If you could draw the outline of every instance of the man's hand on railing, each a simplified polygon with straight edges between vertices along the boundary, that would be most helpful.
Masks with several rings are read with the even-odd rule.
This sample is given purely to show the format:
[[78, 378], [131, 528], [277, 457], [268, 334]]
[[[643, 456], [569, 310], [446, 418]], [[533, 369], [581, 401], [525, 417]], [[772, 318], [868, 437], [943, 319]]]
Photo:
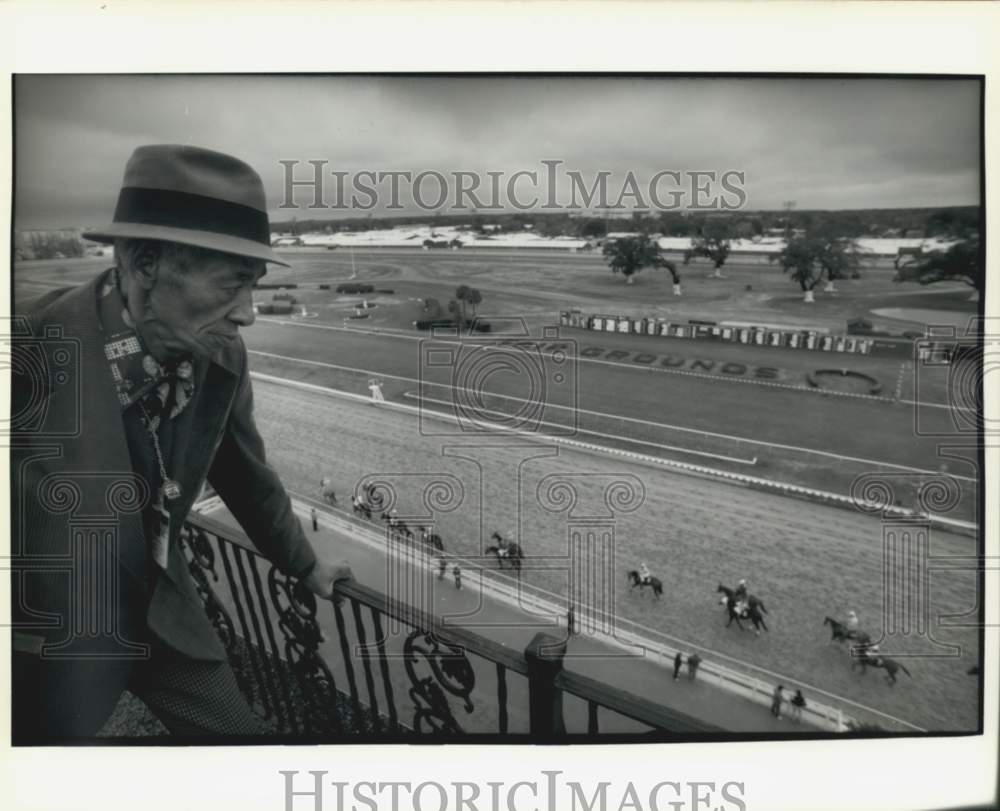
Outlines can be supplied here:
[[309, 590], [319, 597], [326, 599], [334, 599], [335, 591], [335, 584], [339, 581], [353, 580], [353, 575], [349, 566], [345, 563], [334, 563], [323, 560], [317, 560], [316, 564], [312, 570], [302, 581]]

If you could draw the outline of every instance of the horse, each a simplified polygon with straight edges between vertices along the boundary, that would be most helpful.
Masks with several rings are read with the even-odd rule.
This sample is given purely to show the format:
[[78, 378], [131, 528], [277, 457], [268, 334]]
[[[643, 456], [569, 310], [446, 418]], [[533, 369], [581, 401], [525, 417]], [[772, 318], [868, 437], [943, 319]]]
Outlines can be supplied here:
[[750, 620], [754, 627], [755, 633], [759, 636], [760, 628], [769, 631], [761, 613], [767, 613], [761, 600], [749, 594], [744, 608], [741, 612], [736, 609], [737, 601], [735, 597], [735, 591], [719, 583], [717, 592], [725, 595], [721, 601], [727, 611], [728, 616], [727, 629], [735, 619], [740, 630], [744, 630], [741, 620]]
[[[753, 609], [760, 614], [767, 614], [768, 612], [762, 600], [753, 594], [746, 595], [746, 603], [749, 609]], [[720, 584], [716, 592], [722, 592], [726, 594], [728, 598], [733, 599], [735, 596], [735, 591], [729, 589]]]
[[896, 682], [896, 673], [901, 670], [912, 678], [912, 674], [908, 671], [902, 663], [888, 657], [877, 655], [865, 654], [852, 661], [852, 672], [859, 664], [862, 670], [862, 675], [864, 675], [868, 666], [886, 669], [886, 680], [889, 685], [894, 685]]
[[352, 501], [352, 508], [355, 515], [359, 515], [369, 520], [372, 518], [372, 512], [370, 507], [362, 500], [355, 498]]
[[828, 616], [824, 618], [824, 625], [829, 625], [831, 628], [831, 641], [842, 642], [846, 640], [853, 640], [857, 642], [859, 647], [865, 647], [871, 644], [871, 638], [869, 634], [863, 631], [849, 629], [846, 624], [840, 622]]
[[661, 598], [663, 590], [663, 585], [661, 580], [653, 576], [649, 577], [648, 582], [644, 582], [638, 571], [630, 569], [627, 573], [627, 577], [632, 589], [640, 587], [640, 595], [644, 594], [644, 589], [649, 586], [656, 598]]
[[504, 568], [504, 560], [508, 560], [515, 571], [520, 572], [524, 555], [521, 547], [515, 543], [508, 543], [506, 546], [506, 555], [501, 555], [499, 546], [492, 545], [485, 548], [485, 554], [495, 554], [500, 568]]
[[420, 538], [422, 542], [438, 552], [444, 552], [443, 540], [439, 534], [431, 532], [430, 533], [426, 527], [421, 530]]
[[320, 485], [321, 495], [324, 501], [325, 501], [332, 506], [336, 506], [338, 503], [336, 498], [335, 491], [332, 485], [332, 481], [329, 477], [325, 477], [321, 480]]
[[397, 536], [402, 537], [409, 541], [413, 540], [414, 535], [406, 523], [400, 519], [394, 517], [387, 513], [383, 512], [380, 517], [384, 522], [388, 523], [391, 533]]

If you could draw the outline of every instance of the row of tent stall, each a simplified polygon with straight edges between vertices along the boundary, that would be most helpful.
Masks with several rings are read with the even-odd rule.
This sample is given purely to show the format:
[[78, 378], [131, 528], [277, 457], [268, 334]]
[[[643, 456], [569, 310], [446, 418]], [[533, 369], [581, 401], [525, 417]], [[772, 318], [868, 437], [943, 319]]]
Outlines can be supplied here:
[[781, 328], [696, 321], [678, 323], [659, 318], [636, 318], [620, 315], [586, 315], [578, 310], [561, 312], [560, 322], [562, 326], [581, 328], [594, 331], [694, 339], [704, 339], [770, 347], [777, 347], [868, 355], [879, 342], [876, 338], [827, 334], [826, 330]]

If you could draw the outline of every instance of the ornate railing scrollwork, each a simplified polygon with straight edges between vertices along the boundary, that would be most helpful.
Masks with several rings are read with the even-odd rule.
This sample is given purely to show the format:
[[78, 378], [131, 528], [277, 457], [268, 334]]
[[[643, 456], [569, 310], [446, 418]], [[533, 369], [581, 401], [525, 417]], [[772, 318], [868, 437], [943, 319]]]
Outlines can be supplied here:
[[214, 581], [218, 582], [219, 576], [215, 568], [215, 552], [205, 532], [199, 529], [195, 529], [187, 535], [188, 545], [195, 562], [205, 571], [211, 572]]
[[214, 582], [220, 579], [215, 569], [215, 553], [206, 533], [185, 523], [181, 528], [178, 539], [182, 549], [187, 549], [188, 569], [191, 574], [209, 620], [219, 636], [233, 665], [239, 686], [252, 701], [254, 694], [253, 682], [245, 674], [245, 670], [242, 666], [242, 653], [234, 622], [212, 588], [206, 572], [211, 572]]
[[[463, 707], [466, 712], [471, 712], [474, 706], [469, 696], [475, 685], [475, 674], [462, 648], [439, 640], [432, 634], [421, 630], [414, 630], [404, 641], [404, 661], [407, 675], [411, 683], [409, 694], [414, 703], [415, 709], [413, 725], [416, 731], [425, 732], [425, 724], [433, 732], [462, 733], [462, 728], [454, 718], [446, 692], [463, 699]], [[417, 667], [421, 659], [431, 671], [418, 676]]]
[[303, 718], [304, 725], [308, 730], [321, 731], [340, 728], [340, 722], [337, 714], [335, 681], [332, 673], [318, 651], [319, 645], [325, 638], [316, 619], [317, 603], [314, 595], [299, 580], [288, 576], [273, 566], [269, 569], [267, 580], [272, 604], [278, 615], [277, 625], [284, 637], [284, 650], [286, 659], [306, 700], [306, 706], [313, 709], [322, 708], [323, 719], [306, 714]]

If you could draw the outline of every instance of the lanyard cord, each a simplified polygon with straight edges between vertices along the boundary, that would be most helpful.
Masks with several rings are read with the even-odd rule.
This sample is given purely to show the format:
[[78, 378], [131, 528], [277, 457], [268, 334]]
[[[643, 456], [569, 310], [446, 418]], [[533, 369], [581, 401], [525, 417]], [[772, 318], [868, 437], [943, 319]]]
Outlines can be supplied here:
[[170, 479], [167, 473], [164, 460], [157, 433], [152, 429], [152, 420], [141, 400], [138, 403], [143, 414], [145, 426], [152, 440], [161, 478], [161, 483], [160, 494], [169, 500], [180, 495], [180, 485], [176, 482]]

